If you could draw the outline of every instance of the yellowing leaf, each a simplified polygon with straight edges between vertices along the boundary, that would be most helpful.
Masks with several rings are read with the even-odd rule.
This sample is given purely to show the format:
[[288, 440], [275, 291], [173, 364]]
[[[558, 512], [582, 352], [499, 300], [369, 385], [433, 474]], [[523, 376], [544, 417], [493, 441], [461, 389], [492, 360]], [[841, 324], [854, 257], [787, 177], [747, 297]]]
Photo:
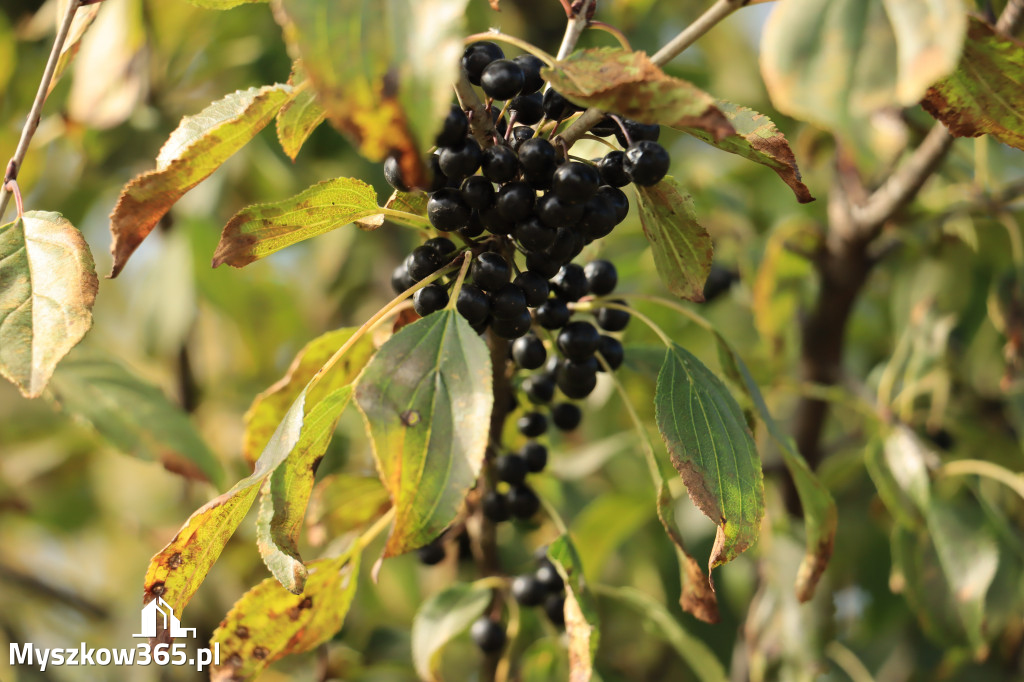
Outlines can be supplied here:
[[291, 96], [291, 86], [278, 84], [234, 93], [210, 105], [198, 115], [184, 118], [158, 154], [156, 170], [137, 176], [124, 188], [111, 216], [112, 252], [114, 259], [111, 277], [116, 277], [130, 256], [166, 213], [185, 193], [207, 177], [265, 127]]
[[269, 664], [287, 655], [308, 651], [329, 640], [343, 625], [358, 585], [360, 554], [354, 550], [335, 558], [315, 560], [308, 564], [309, 578], [302, 594], [291, 594], [272, 578], [266, 579], [250, 590], [238, 600], [213, 634], [210, 646], [220, 645], [220, 664], [213, 667], [210, 678], [212, 682], [244, 681], [256, 679]]
[[358, 530], [382, 516], [390, 506], [388, 493], [377, 477], [359, 476], [340, 473], [326, 476], [317, 484], [312, 493], [308, 511], [309, 539], [312, 544], [318, 545], [347, 533]]
[[1010, 36], [998, 33], [992, 27], [977, 19], [971, 17], [968, 36], [960, 64], [953, 73], [929, 89], [922, 103], [925, 109], [948, 127], [954, 136], [977, 136], [983, 134], [991, 134], [1002, 142], [1024, 150], [1024, 43]]
[[551, 68], [542, 69], [542, 75], [566, 98], [581, 106], [593, 107], [645, 123], [656, 123], [681, 128], [692, 128], [706, 132], [715, 140], [720, 140], [736, 132], [712, 97], [689, 82], [668, 76], [642, 52], [632, 52], [617, 48], [597, 48], [577, 51]]
[[[48, 93], [52, 91], [58, 82], [60, 77], [76, 56], [81, 46], [81, 41], [86, 31], [93, 21], [100, 8], [100, 4], [84, 6], [77, 9], [57, 62], [54, 73], [48, 88]], [[75, 0], [60, 0], [57, 13], [58, 21], [64, 16], [68, 3]], [[0, 88], [3, 84], [3, 79], [0, 77]]]
[[659, 491], [657, 509], [659, 520], [670, 539], [675, 547], [680, 570], [681, 593], [679, 601], [682, 610], [707, 623], [719, 623], [720, 617], [716, 595], [707, 576], [696, 560], [689, 552], [675, 522], [673, 507], [674, 501], [665, 482], [662, 478], [659, 482]]
[[327, 232], [366, 217], [380, 214], [375, 190], [368, 184], [354, 178], [338, 178], [313, 185], [297, 195], [278, 202], [249, 206], [232, 217], [225, 227], [213, 258], [213, 268], [225, 264], [241, 267], [293, 244]]
[[[285, 153], [294, 161], [302, 146], [315, 129], [325, 120], [326, 113], [317, 100], [315, 90], [307, 87], [297, 92], [294, 98], [277, 113], [276, 128], [278, 139]], [[296, 86], [307, 83], [307, 76], [300, 60], [296, 62], [289, 84]]]
[[364, 417], [381, 479], [391, 496], [396, 513], [394, 525], [383, 555], [394, 556], [429, 543], [453, 521], [479, 474], [487, 445], [493, 399], [490, 355], [487, 346], [455, 310], [443, 310], [402, 328], [382, 346], [360, 376], [356, 389], [356, 402]]
[[549, 545], [547, 555], [558, 571], [565, 584], [565, 599], [564, 608], [565, 628], [568, 639], [570, 676], [568, 682], [588, 682], [593, 674], [593, 662], [599, 646], [600, 634], [597, 610], [586, 587], [586, 582], [580, 560], [574, 545], [568, 536], [562, 535]]
[[92, 324], [92, 309], [98, 286], [92, 255], [80, 232], [58, 213], [29, 211], [19, 219], [0, 227], [0, 374], [15, 384], [25, 397], [34, 398], [40, 395], [50, 379], [58, 362], [80, 341]]
[[668, 176], [655, 186], [637, 188], [641, 224], [645, 235], [651, 245], [656, 268], [661, 279], [672, 293], [682, 298], [695, 301], [703, 301], [704, 283], [710, 271], [713, 247], [710, 236], [697, 221], [692, 199], [689, 194], [682, 194], [674, 179]]

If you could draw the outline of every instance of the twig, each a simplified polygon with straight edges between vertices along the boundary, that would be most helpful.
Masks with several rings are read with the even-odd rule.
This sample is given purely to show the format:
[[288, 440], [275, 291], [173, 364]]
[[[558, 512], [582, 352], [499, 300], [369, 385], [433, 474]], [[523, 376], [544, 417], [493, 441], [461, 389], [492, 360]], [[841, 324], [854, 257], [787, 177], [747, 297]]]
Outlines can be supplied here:
[[585, 0], [577, 13], [570, 14], [562, 41], [556, 56], [556, 60], [560, 61], [568, 57], [574, 49], [580, 37], [587, 26], [588, 22], [587, 16], [591, 10], [591, 6], [597, 0]]
[[1015, 34], [1024, 22], [1024, 0], [1009, 0], [998, 20], [995, 27], [999, 31], [1009, 35]]
[[5, 213], [10, 197], [10, 192], [7, 186], [8, 182], [16, 179], [27, 152], [31, 140], [39, 124], [42, 108], [65, 41], [76, 12], [81, 5], [80, 0], [70, 0], [65, 14], [54, 41], [49, 58], [45, 67], [35, 99], [29, 113], [14, 155], [8, 164], [3, 183], [0, 183], [0, 220]]
[[493, 119], [487, 108], [481, 100], [469, 80], [466, 71], [460, 68], [460, 76], [454, 85], [457, 98], [463, 111], [470, 112], [469, 121], [470, 129], [481, 148], [486, 148], [494, 144], [496, 132]]

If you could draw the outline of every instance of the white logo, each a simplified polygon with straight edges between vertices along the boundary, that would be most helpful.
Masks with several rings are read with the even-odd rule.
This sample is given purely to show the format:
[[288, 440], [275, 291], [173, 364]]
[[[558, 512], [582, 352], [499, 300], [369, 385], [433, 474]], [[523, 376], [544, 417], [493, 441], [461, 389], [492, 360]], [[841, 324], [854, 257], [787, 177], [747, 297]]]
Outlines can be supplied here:
[[174, 614], [173, 608], [162, 599], [158, 597], [146, 605], [141, 612], [141, 634], [133, 634], [133, 638], [153, 638], [157, 636], [158, 626], [158, 618], [162, 618], [163, 628], [173, 638], [189, 636], [196, 637], [196, 628], [181, 628], [179, 619]]

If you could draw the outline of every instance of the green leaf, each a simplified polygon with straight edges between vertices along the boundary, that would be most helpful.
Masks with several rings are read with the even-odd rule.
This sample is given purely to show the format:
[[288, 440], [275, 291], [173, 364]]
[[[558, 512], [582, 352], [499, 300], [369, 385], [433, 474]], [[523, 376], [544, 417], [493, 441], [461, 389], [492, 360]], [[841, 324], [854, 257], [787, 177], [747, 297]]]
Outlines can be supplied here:
[[432, 681], [438, 680], [437, 670], [440, 662], [440, 652], [449, 641], [467, 629], [478, 618], [482, 615], [492, 600], [491, 589], [472, 584], [456, 583], [431, 597], [421, 605], [413, 621], [412, 630], [412, 653], [414, 665], [421, 679]]
[[791, 188], [800, 203], [812, 202], [814, 198], [804, 183], [794, 155], [785, 137], [766, 115], [724, 100], [717, 100], [717, 106], [735, 129], [735, 133], [720, 139], [716, 138], [700, 128], [682, 127], [682, 131], [724, 151], [737, 155], [770, 168]]
[[663, 638], [687, 664], [698, 679], [704, 682], [728, 682], [729, 678], [723, 665], [703, 641], [687, 632], [680, 624], [665, 608], [661, 602], [632, 587], [603, 587], [600, 595], [612, 598], [624, 604], [641, 614], [651, 624], [650, 631]]
[[924, 528], [924, 513], [930, 502], [930, 492], [929, 459], [937, 460], [917, 435], [905, 426], [897, 425], [881, 440], [875, 438], [866, 451], [865, 466], [884, 504], [900, 523], [910, 528]]
[[643, 52], [633, 52], [618, 48], [595, 48], [576, 51], [550, 68], [542, 68], [542, 75], [555, 89], [577, 105], [591, 107], [646, 123], [657, 123], [679, 128], [694, 128], [705, 132], [718, 141], [736, 132], [712, 97], [687, 81], [668, 76]]
[[363, 156], [378, 162], [388, 155], [397, 153], [403, 177], [414, 186], [423, 186], [427, 180], [421, 154], [433, 144], [434, 136], [450, 107], [451, 85], [458, 75], [467, 0], [400, 0], [371, 6], [361, 0], [275, 0], [274, 12], [293, 57], [301, 57], [330, 123], [354, 140]]
[[576, 548], [568, 536], [562, 535], [549, 545], [547, 555], [558, 571], [565, 584], [565, 595], [564, 612], [566, 633], [568, 640], [570, 676], [568, 682], [587, 682], [593, 676], [593, 664], [599, 644], [600, 634], [597, 610], [587, 589], [583, 569]]
[[385, 208], [397, 210], [416, 215], [426, 217], [427, 215], [427, 204], [429, 198], [425, 192], [412, 192], [408, 193], [395, 190], [385, 204]]
[[[315, 184], [294, 196], [278, 202], [249, 206], [233, 216], [224, 228], [212, 262], [213, 268], [225, 264], [239, 268], [291, 245], [325, 233], [367, 217], [380, 214], [375, 190], [368, 184], [354, 178], [337, 178]], [[373, 227], [383, 224], [381, 218]]]
[[296, 87], [296, 96], [278, 112], [276, 122], [276, 131], [278, 139], [286, 155], [294, 162], [302, 146], [315, 129], [325, 120], [326, 113], [317, 100], [315, 91], [308, 87], [303, 87], [307, 82], [307, 75], [300, 59], [294, 65], [289, 84]]
[[244, 4], [266, 3], [269, 0], [186, 0], [191, 4], [198, 7], [206, 9], [223, 10], [231, 9]]
[[726, 374], [747, 393], [753, 404], [759, 417], [782, 452], [784, 462], [794, 482], [803, 511], [806, 539], [806, 553], [797, 574], [796, 591], [799, 601], [806, 602], [812, 598], [819, 580], [827, 567], [833, 551], [838, 520], [838, 514], [835, 502], [830, 492], [814, 473], [797, 449], [792, 439], [773, 418], [757, 385], [741, 357], [721, 335], [715, 332], [723, 368]]
[[113, 239], [111, 249], [114, 259], [111, 277], [116, 277], [130, 256], [172, 206], [188, 191], [206, 178], [266, 126], [291, 97], [292, 87], [282, 84], [236, 92], [210, 105], [197, 115], [184, 118], [165, 143], [156, 160], [156, 170], [137, 176], [123, 190], [112, 214], [110, 227]]
[[467, 494], [480, 472], [487, 444], [493, 400], [490, 353], [485, 343], [455, 310], [443, 310], [402, 328], [379, 349], [358, 380], [355, 397], [366, 423], [381, 479], [389, 493], [396, 511], [395, 522], [383, 553], [387, 558], [429, 543], [454, 520]]
[[[255, 462], [294, 401], [308, 383], [330, 358], [355, 332], [357, 328], [341, 328], [326, 333], [307, 343], [299, 352], [283, 377], [257, 396], [244, 416], [245, 426], [242, 448], [243, 457], [251, 464]], [[339, 388], [352, 382], [369, 360], [375, 350], [370, 335], [365, 335], [351, 347], [321, 379], [310, 394], [308, 402], [313, 405]]]
[[998, 33], [989, 25], [972, 17], [969, 24], [968, 36], [960, 63], [954, 72], [930, 88], [921, 104], [927, 111], [946, 125], [954, 136], [976, 136], [987, 133], [1004, 143], [1024, 150], [1024, 49], [1024, 43], [1010, 36]]
[[302, 594], [289, 593], [273, 578], [266, 579], [250, 590], [237, 601], [213, 634], [211, 646], [220, 645], [220, 664], [213, 667], [210, 675], [212, 680], [255, 680], [272, 662], [289, 655], [309, 651], [329, 640], [343, 625], [357, 588], [361, 554], [352, 550], [338, 557], [313, 561], [308, 564], [309, 576]]
[[930, 85], [956, 68], [966, 29], [966, 14], [961, 0], [788, 0], [778, 3], [766, 24], [761, 49], [761, 70], [774, 106], [784, 113], [834, 131], [848, 129], [853, 122], [866, 121], [874, 112], [887, 107], [915, 105]]
[[567, 662], [564, 650], [558, 641], [547, 638], [535, 640], [523, 653], [520, 658], [520, 676], [523, 682], [548, 682], [568, 679], [569, 673]]
[[143, 380], [112, 359], [96, 354], [76, 354], [66, 360], [54, 375], [52, 385], [56, 398], [65, 412], [90, 425], [105, 439], [124, 453], [147, 460], [159, 461], [168, 469], [196, 478], [204, 478], [218, 486], [222, 485], [224, 474], [217, 459], [197, 432], [188, 415], [178, 406], [172, 403], [157, 386]]
[[29, 211], [19, 219], [0, 227], [0, 374], [16, 385], [25, 397], [34, 398], [42, 394], [58, 362], [81, 340], [92, 324], [92, 309], [98, 287], [92, 255], [80, 232], [58, 213]]
[[351, 398], [352, 386], [343, 386], [319, 400], [305, 416], [300, 438], [286, 459], [271, 474], [262, 489], [257, 526], [257, 546], [267, 567], [286, 589], [296, 594], [302, 593], [307, 576], [306, 568], [298, 551], [298, 540], [313, 486], [316, 469], [333, 436], [338, 420]]
[[698, 223], [691, 195], [682, 193], [674, 178], [668, 176], [654, 187], [637, 187], [641, 224], [645, 235], [651, 245], [656, 268], [661, 279], [672, 293], [682, 298], [695, 301], [704, 301], [703, 288], [711, 267], [713, 248], [711, 238], [703, 227]]
[[310, 528], [309, 539], [312, 544], [319, 544], [347, 533], [359, 530], [383, 515], [390, 506], [388, 492], [376, 477], [360, 476], [340, 473], [326, 476], [313, 489], [308, 515]]
[[606, 561], [621, 544], [634, 535], [651, 517], [653, 511], [649, 497], [619, 493], [606, 493], [590, 502], [574, 519], [572, 525], [572, 536], [576, 538], [582, 564], [587, 566], [593, 576], [601, 576]]
[[676, 343], [668, 349], [657, 380], [655, 399], [656, 422], [669, 451], [673, 465], [681, 476], [695, 505], [719, 527], [709, 561], [709, 570], [733, 559], [756, 541], [764, 508], [763, 476], [755, 445], [741, 410], [721, 380], [691, 354]]

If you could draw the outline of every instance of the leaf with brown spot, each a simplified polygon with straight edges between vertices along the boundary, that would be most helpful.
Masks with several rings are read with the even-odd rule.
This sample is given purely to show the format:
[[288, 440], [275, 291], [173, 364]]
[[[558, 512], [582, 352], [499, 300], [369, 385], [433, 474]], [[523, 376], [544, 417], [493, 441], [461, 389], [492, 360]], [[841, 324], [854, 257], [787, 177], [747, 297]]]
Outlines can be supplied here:
[[673, 177], [667, 176], [654, 187], [637, 187], [638, 204], [642, 229], [651, 246], [657, 271], [662, 281], [673, 294], [682, 298], [695, 301], [704, 301], [703, 289], [711, 267], [713, 252], [712, 241], [705, 229], [698, 223], [691, 196], [682, 192]]
[[326, 113], [317, 100], [315, 91], [309, 87], [305, 87], [308, 77], [300, 59], [293, 66], [292, 74], [288, 83], [296, 87], [295, 97], [284, 105], [278, 113], [276, 120], [276, 134], [285, 154], [294, 162], [302, 146], [313, 132], [325, 119]]
[[[432, 314], [400, 330], [382, 346], [358, 379], [355, 397], [372, 444], [379, 475], [391, 497], [396, 512], [394, 525], [383, 552], [386, 558], [429, 544], [454, 520], [479, 475], [488, 441], [489, 424], [493, 401], [490, 353], [485, 343], [458, 312], [446, 309]], [[418, 416], [415, 422], [407, 416], [414, 413]]]
[[381, 517], [391, 507], [387, 491], [376, 477], [338, 473], [328, 475], [318, 482], [312, 492], [308, 513], [309, 541], [316, 546], [350, 532], [359, 530]]
[[123, 190], [111, 216], [113, 266], [110, 277], [116, 277], [131, 255], [171, 207], [188, 191], [206, 178], [266, 126], [291, 97], [292, 87], [282, 84], [236, 92], [212, 104], [195, 116], [185, 117], [163, 146], [156, 160], [156, 170], [137, 176]]
[[20, 218], [0, 227], [0, 374], [17, 386], [22, 395], [29, 398], [38, 397], [47, 385], [59, 361], [81, 340], [92, 324], [92, 309], [98, 286], [92, 254], [80, 231], [58, 213], [29, 211]]
[[698, 128], [684, 127], [679, 129], [723, 151], [743, 157], [772, 169], [793, 191], [800, 203], [812, 202], [814, 198], [804, 183], [794, 155], [785, 137], [765, 114], [719, 99], [716, 104], [735, 129], [735, 133], [717, 140], [706, 131]]
[[599, 109], [645, 123], [657, 123], [679, 128], [694, 128], [705, 132], [715, 140], [721, 140], [737, 132], [718, 106], [715, 99], [689, 82], [666, 75], [644, 52], [632, 52], [619, 48], [595, 48], [577, 51], [551, 68], [542, 68], [542, 74], [554, 88], [575, 104]]
[[672, 463], [680, 475], [694, 504], [719, 527], [709, 562], [709, 570], [733, 559], [756, 541], [764, 511], [764, 492], [761, 465], [753, 439], [740, 408], [721, 380], [688, 351], [674, 343], [667, 351], [657, 379], [655, 395], [655, 419], [671, 456]]
[[212, 668], [210, 678], [212, 682], [237, 682], [256, 679], [271, 663], [288, 655], [309, 651], [330, 639], [343, 625], [357, 588], [361, 554], [353, 549], [338, 557], [311, 561], [307, 566], [309, 576], [303, 592], [297, 595], [286, 590], [273, 578], [266, 579], [251, 589], [236, 602], [214, 633], [209, 646], [220, 645], [220, 663]]
[[568, 641], [570, 674], [569, 682], [588, 682], [593, 674], [593, 664], [600, 640], [599, 621], [596, 608], [586, 587], [586, 582], [578, 554], [569, 536], [562, 535], [549, 545], [547, 554], [565, 583], [565, 597], [564, 608], [565, 628]]
[[451, 85], [458, 75], [467, 0], [404, 0], [372, 4], [372, 22], [367, 20], [370, 5], [361, 0], [274, 0], [274, 13], [293, 58], [303, 58], [312, 84], [331, 124], [352, 139], [361, 153], [372, 161], [381, 161], [390, 154], [397, 154], [403, 177], [414, 186], [425, 186], [427, 179], [421, 156], [433, 143], [435, 135], [450, 108]]
[[953, 73], [929, 89], [921, 105], [933, 116], [946, 125], [955, 137], [991, 134], [1003, 143], [1024, 150], [1024, 43], [1010, 36], [996, 32], [992, 27], [980, 20], [972, 17], [969, 24], [968, 37], [960, 63]]
[[[236, 213], [225, 226], [211, 264], [215, 268], [225, 263], [239, 268], [294, 244], [380, 213], [375, 190], [368, 184], [353, 178], [338, 178], [315, 184], [295, 196], [276, 202], [249, 206]], [[372, 223], [362, 222], [358, 225], [365, 229], [374, 229], [384, 223], [382, 218]]]
[[720, 619], [717, 598], [708, 577], [692, 555], [687, 550], [683, 539], [674, 521], [673, 500], [666, 483], [663, 479], [660, 483], [657, 509], [659, 521], [675, 547], [680, 568], [680, 576], [681, 592], [679, 602], [684, 611], [707, 623], [718, 623]]
[[[294, 401], [313, 377], [329, 359], [355, 332], [357, 328], [342, 328], [325, 333], [307, 343], [298, 353], [283, 377], [257, 396], [244, 416], [245, 426], [242, 447], [243, 457], [251, 464], [255, 463]], [[331, 393], [352, 381], [366, 365], [375, 350], [368, 334], [357, 341], [312, 390], [308, 398], [308, 404], [314, 405]]]
[[435, 682], [440, 679], [438, 673], [441, 651], [448, 642], [471, 626], [474, 621], [483, 614], [492, 600], [492, 589], [472, 584], [456, 583], [427, 599], [418, 610], [412, 624], [412, 654], [414, 666], [421, 679]]

